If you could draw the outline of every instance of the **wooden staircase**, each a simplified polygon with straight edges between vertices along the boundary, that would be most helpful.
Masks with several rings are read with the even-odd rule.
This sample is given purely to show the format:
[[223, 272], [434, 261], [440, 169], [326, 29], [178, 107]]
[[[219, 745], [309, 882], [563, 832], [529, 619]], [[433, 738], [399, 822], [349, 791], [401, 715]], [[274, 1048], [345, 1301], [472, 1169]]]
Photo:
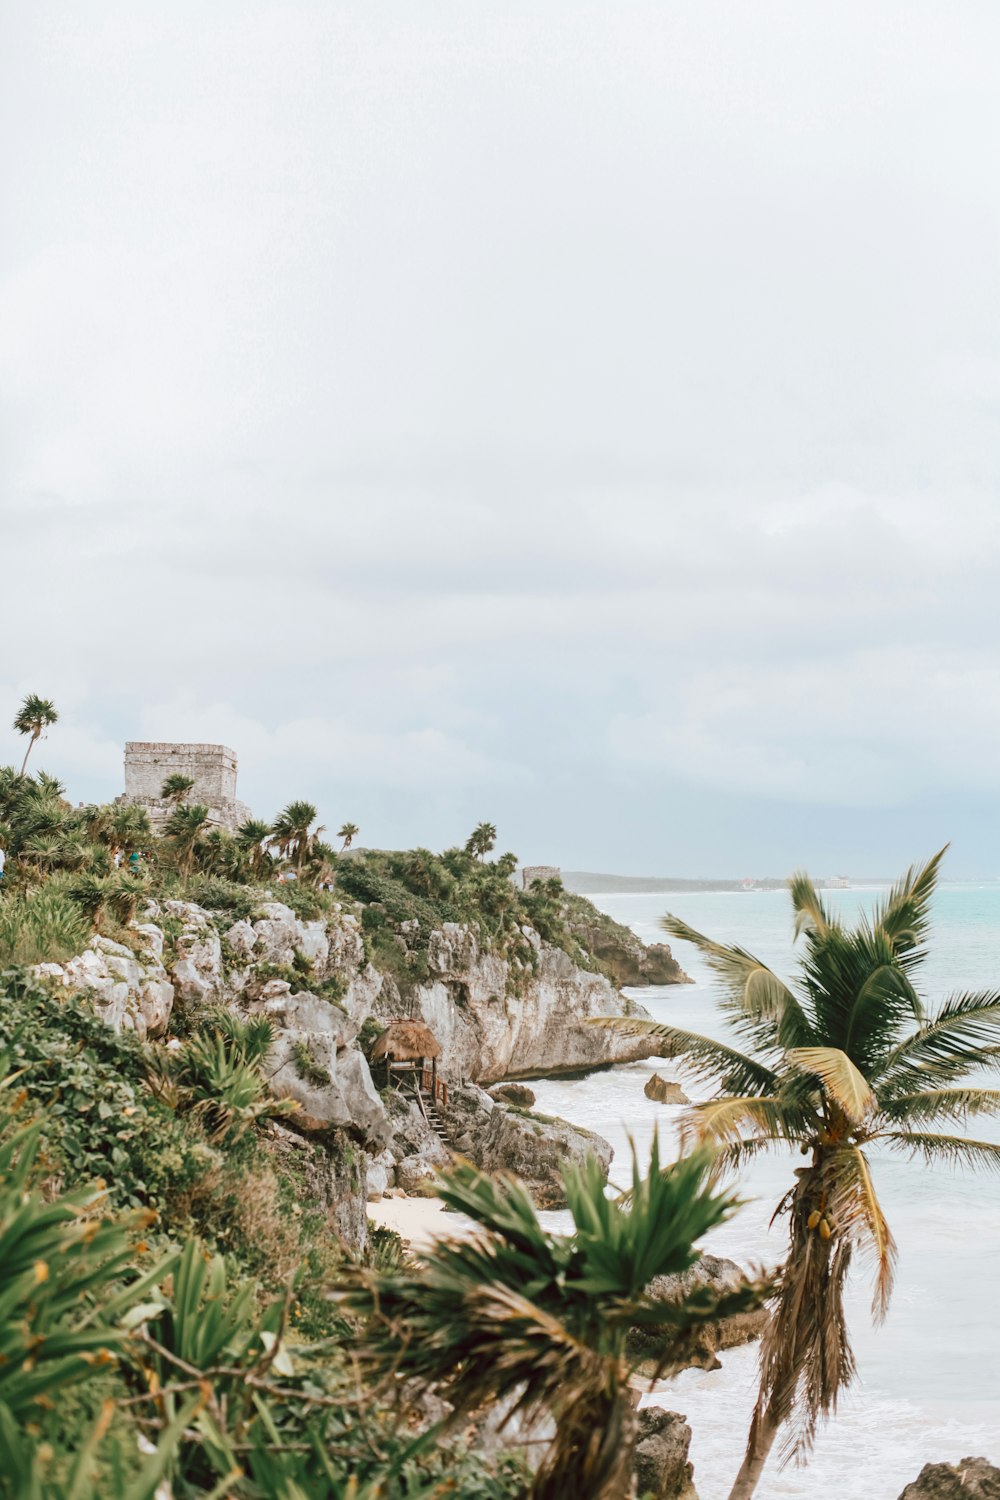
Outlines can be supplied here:
[[447, 1127], [442, 1119], [437, 1101], [418, 1086], [416, 1092], [421, 1111], [426, 1121], [431, 1128], [439, 1137], [449, 1152], [452, 1148]]

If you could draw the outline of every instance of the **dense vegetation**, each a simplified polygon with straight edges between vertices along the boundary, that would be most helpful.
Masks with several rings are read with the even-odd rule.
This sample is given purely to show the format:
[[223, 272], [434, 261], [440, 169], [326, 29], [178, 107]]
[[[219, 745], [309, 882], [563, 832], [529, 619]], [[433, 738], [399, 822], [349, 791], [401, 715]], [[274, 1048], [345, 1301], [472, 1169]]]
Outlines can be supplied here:
[[[346, 1137], [295, 1135], [295, 1114], [269, 1091], [261, 1068], [273, 1039], [269, 1021], [208, 1011], [167, 1046], [112, 1032], [84, 1000], [33, 979], [30, 967], [80, 953], [96, 931], [132, 945], [147, 900], [191, 899], [230, 922], [278, 896], [306, 919], [346, 905], [360, 915], [368, 951], [403, 984], [422, 978], [431, 931], [446, 921], [469, 925], [481, 947], [504, 953], [524, 973], [537, 961], [528, 926], [585, 960], [566, 920], [568, 898], [555, 881], [522, 893], [514, 883], [515, 856], [492, 857], [496, 829], [481, 823], [465, 846], [441, 854], [352, 851], [357, 825], [339, 828], [340, 851], [325, 843], [312, 805], [293, 801], [270, 823], [249, 821], [233, 835], [212, 827], [183, 775], [164, 782], [165, 821], [155, 830], [144, 810], [127, 805], [73, 807], [52, 776], [0, 768], [0, 1180], [0, 1500], [150, 1500], [168, 1484], [174, 1500], [226, 1496], [236, 1500], [403, 1500], [412, 1497], [617, 1496], [629, 1462], [630, 1424], [623, 1339], [627, 1316], [649, 1319], [641, 1276], [688, 1265], [694, 1239], [733, 1206], [704, 1187], [704, 1165], [671, 1181], [654, 1173], [634, 1211], [606, 1206], [600, 1173], [579, 1175], [571, 1185], [578, 1228], [570, 1238], [544, 1234], [524, 1193], [459, 1169], [444, 1187], [504, 1250], [557, 1280], [534, 1291], [542, 1322], [515, 1347], [565, 1363], [564, 1337], [583, 1350], [574, 1379], [585, 1403], [574, 1418], [556, 1382], [532, 1387], [531, 1410], [555, 1413], [564, 1458], [593, 1436], [592, 1414], [604, 1410], [624, 1442], [531, 1479], [518, 1459], [477, 1456], [468, 1443], [478, 1403], [464, 1398], [443, 1422], [431, 1422], [427, 1398], [448, 1383], [443, 1369], [408, 1367], [423, 1304], [434, 1307], [434, 1265], [409, 1262], [396, 1235], [379, 1231], [360, 1260], [332, 1235], [320, 1187], [336, 1150], [346, 1162], [357, 1149]], [[480, 1310], [510, 1292], [508, 1271], [472, 1254], [452, 1293], [470, 1331]], [[720, 1310], [711, 1296], [658, 1309], [677, 1348], [692, 1326]], [[29, 751], [58, 716], [45, 700], [30, 700], [19, 720]], [[524, 1371], [496, 1361], [488, 1396], [510, 1396]], [[448, 1350], [449, 1378], [476, 1361], [460, 1335]], [[603, 1245], [606, 1285], [588, 1316], [586, 1284], [599, 1275]], [[410, 1302], [388, 1328], [379, 1308], [405, 1290]]]

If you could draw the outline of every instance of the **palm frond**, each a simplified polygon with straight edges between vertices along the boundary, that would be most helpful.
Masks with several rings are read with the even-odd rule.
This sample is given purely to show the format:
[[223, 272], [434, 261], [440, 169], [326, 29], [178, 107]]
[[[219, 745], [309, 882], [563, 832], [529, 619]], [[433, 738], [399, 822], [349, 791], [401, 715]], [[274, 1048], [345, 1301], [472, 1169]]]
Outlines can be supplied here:
[[898, 1148], [909, 1150], [915, 1156], [920, 1156], [930, 1164], [943, 1163], [954, 1167], [965, 1166], [1000, 1174], [1000, 1144], [956, 1136], [922, 1132], [901, 1131], [897, 1132], [880, 1132], [876, 1139]]
[[[714, 1145], [730, 1144], [743, 1138], [744, 1130], [749, 1127], [759, 1136], [786, 1143], [803, 1141], [804, 1112], [798, 1104], [790, 1105], [779, 1097], [742, 1096], [727, 1096], [691, 1106], [685, 1113], [681, 1127], [681, 1136], [683, 1144]], [[813, 1115], [813, 1126], [818, 1123]]]
[[790, 1050], [787, 1054], [790, 1063], [804, 1072], [815, 1075], [820, 1081], [826, 1094], [837, 1103], [849, 1120], [856, 1123], [863, 1119], [875, 1101], [875, 1097], [866, 1079], [846, 1053], [836, 1047], [809, 1047]]
[[910, 1127], [947, 1120], [963, 1123], [972, 1115], [1000, 1115], [1000, 1089], [982, 1089], [968, 1086], [955, 1088], [926, 1090], [919, 1092], [898, 1095], [880, 1107], [880, 1112], [888, 1119]]
[[858, 1145], [851, 1144], [838, 1149], [832, 1162], [836, 1185], [829, 1209], [840, 1231], [845, 1229], [863, 1244], [867, 1243], [874, 1255], [876, 1266], [876, 1280], [872, 1306], [873, 1319], [882, 1322], [887, 1314], [894, 1278], [897, 1247], [876, 1194], [868, 1160]]
[[949, 846], [945, 845], [921, 867], [912, 866], [876, 908], [873, 920], [875, 926], [889, 937], [898, 955], [913, 954], [922, 946], [929, 928], [931, 902], [937, 883], [941, 863]]
[[676, 940], [688, 942], [699, 949], [709, 966], [721, 982], [725, 998], [722, 1004], [736, 1029], [749, 1036], [758, 1044], [766, 1047], [804, 1045], [813, 1039], [812, 1028], [799, 1000], [782, 980], [757, 958], [739, 946], [717, 943], [679, 918], [669, 914], [661, 920], [661, 928]]
[[585, 1024], [618, 1031], [628, 1035], [661, 1038], [671, 1049], [667, 1056], [683, 1055], [686, 1065], [695, 1076], [711, 1082], [722, 1080], [726, 1088], [739, 1093], [771, 1093], [778, 1085], [778, 1075], [774, 1070], [749, 1055], [710, 1038], [662, 1023], [639, 1018], [611, 1016], [588, 1018]]
[[805, 871], [796, 871], [788, 883], [795, 920], [794, 929], [796, 940], [805, 933], [810, 933], [820, 938], [826, 936], [832, 926], [837, 925], [831, 918], [818, 891]]
[[929, 1082], [942, 1086], [960, 1079], [971, 1070], [994, 1064], [1000, 1052], [1000, 991], [964, 992], [950, 997], [935, 1015], [888, 1052], [871, 1078], [883, 1096], [890, 1096], [899, 1092], [917, 1092]]

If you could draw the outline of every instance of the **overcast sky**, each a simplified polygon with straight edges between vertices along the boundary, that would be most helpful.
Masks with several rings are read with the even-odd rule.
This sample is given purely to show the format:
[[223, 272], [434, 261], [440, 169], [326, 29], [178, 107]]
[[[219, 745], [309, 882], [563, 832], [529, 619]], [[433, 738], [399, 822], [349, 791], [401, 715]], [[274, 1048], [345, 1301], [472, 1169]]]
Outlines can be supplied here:
[[63, 716], [37, 758], [83, 800], [117, 793], [125, 738], [223, 740], [239, 752], [241, 792], [264, 817], [295, 795], [316, 800], [326, 823], [359, 822], [365, 844], [446, 846], [486, 817], [525, 859], [625, 873], [735, 875], [890, 871], [953, 837], [950, 873], [1000, 875], [1000, 169], [1000, 9], [995, 0], [753, 1], [259, 3], [13, 0], [0, 53], [0, 578], [0, 761], [20, 752], [5, 728], [25, 691], [55, 698]]

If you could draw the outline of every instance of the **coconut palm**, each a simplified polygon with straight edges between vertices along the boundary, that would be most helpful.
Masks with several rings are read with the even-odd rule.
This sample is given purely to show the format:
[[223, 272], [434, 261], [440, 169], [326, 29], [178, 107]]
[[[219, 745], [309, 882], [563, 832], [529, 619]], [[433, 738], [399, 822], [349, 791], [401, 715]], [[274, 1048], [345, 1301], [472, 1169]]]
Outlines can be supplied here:
[[13, 722], [13, 727], [18, 734], [30, 736], [21, 769], [21, 775], [24, 774], [31, 749], [47, 728], [57, 722], [59, 716], [53, 702], [32, 694], [25, 698]]
[[195, 785], [194, 779], [179, 772], [175, 772], [166, 777], [161, 788], [161, 798], [176, 807], [182, 804]]
[[873, 912], [850, 927], [829, 911], [812, 883], [801, 873], [789, 882], [797, 935], [805, 946], [793, 988], [742, 948], [718, 943], [671, 916], [661, 924], [672, 937], [695, 944], [722, 983], [728, 1023], [747, 1050], [656, 1022], [603, 1017], [597, 1024], [662, 1038], [701, 1078], [719, 1085], [715, 1096], [686, 1113], [685, 1139], [716, 1146], [718, 1170], [739, 1168], [764, 1151], [796, 1148], [806, 1159], [776, 1211], [789, 1219], [789, 1248], [761, 1343], [759, 1391], [744, 1461], [729, 1500], [751, 1496], [779, 1431], [790, 1423], [785, 1455], [808, 1453], [818, 1417], [831, 1413], [856, 1370], [844, 1319], [843, 1287], [854, 1252], [869, 1251], [876, 1271], [872, 1314], [878, 1322], [888, 1310], [897, 1248], [875, 1191], [871, 1151], [888, 1149], [924, 1159], [1000, 1171], [1000, 1145], [934, 1129], [1000, 1112], [1000, 1090], [979, 1087], [971, 1080], [1000, 1057], [1000, 991], [956, 994], [929, 1015], [913, 985], [925, 948], [942, 851], [921, 868], [910, 870]]
[[481, 860], [495, 847], [497, 835], [496, 826], [488, 822], [481, 822], [476, 826], [465, 845], [465, 852], [475, 856]]
[[309, 858], [315, 842], [324, 830], [324, 826], [312, 827], [318, 815], [316, 807], [305, 801], [292, 801], [275, 819], [271, 832], [283, 859], [290, 860], [298, 871]]
[[341, 827], [336, 836], [342, 840], [341, 847], [341, 851], [348, 849], [352, 846], [354, 838], [358, 835], [359, 831], [358, 825], [350, 822], [346, 822]]
[[649, 1176], [642, 1178], [633, 1152], [633, 1185], [628, 1204], [606, 1198], [603, 1171], [593, 1159], [563, 1173], [574, 1228], [569, 1235], [554, 1235], [541, 1227], [529, 1195], [515, 1178], [489, 1178], [462, 1162], [441, 1176], [436, 1191], [448, 1206], [470, 1216], [479, 1227], [469, 1238], [439, 1240], [415, 1261], [385, 1270], [356, 1267], [347, 1274], [347, 1308], [366, 1320], [361, 1336], [361, 1358], [375, 1373], [433, 1389], [451, 1408], [456, 1425], [496, 1402], [506, 1400], [531, 1421], [548, 1413], [555, 1421], [555, 1438], [533, 1482], [532, 1500], [619, 1500], [630, 1492], [635, 1420], [629, 1381], [635, 1362], [625, 1348], [629, 1330], [637, 1325], [661, 1330], [659, 1372], [684, 1367], [696, 1330], [703, 1322], [758, 1304], [762, 1289], [748, 1283], [721, 1297], [704, 1286], [660, 1301], [645, 1290], [655, 1276], [686, 1271], [697, 1258], [694, 1242], [733, 1213], [738, 1201], [707, 1185], [710, 1155], [704, 1152], [661, 1171], [655, 1140]]
[[209, 808], [201, 804], [176, 806], [164, 826], [164, 831], [171, 844], [179, 873], [184, 877], [190, 876], [193, 867], [197, 845], [207, 825]]

